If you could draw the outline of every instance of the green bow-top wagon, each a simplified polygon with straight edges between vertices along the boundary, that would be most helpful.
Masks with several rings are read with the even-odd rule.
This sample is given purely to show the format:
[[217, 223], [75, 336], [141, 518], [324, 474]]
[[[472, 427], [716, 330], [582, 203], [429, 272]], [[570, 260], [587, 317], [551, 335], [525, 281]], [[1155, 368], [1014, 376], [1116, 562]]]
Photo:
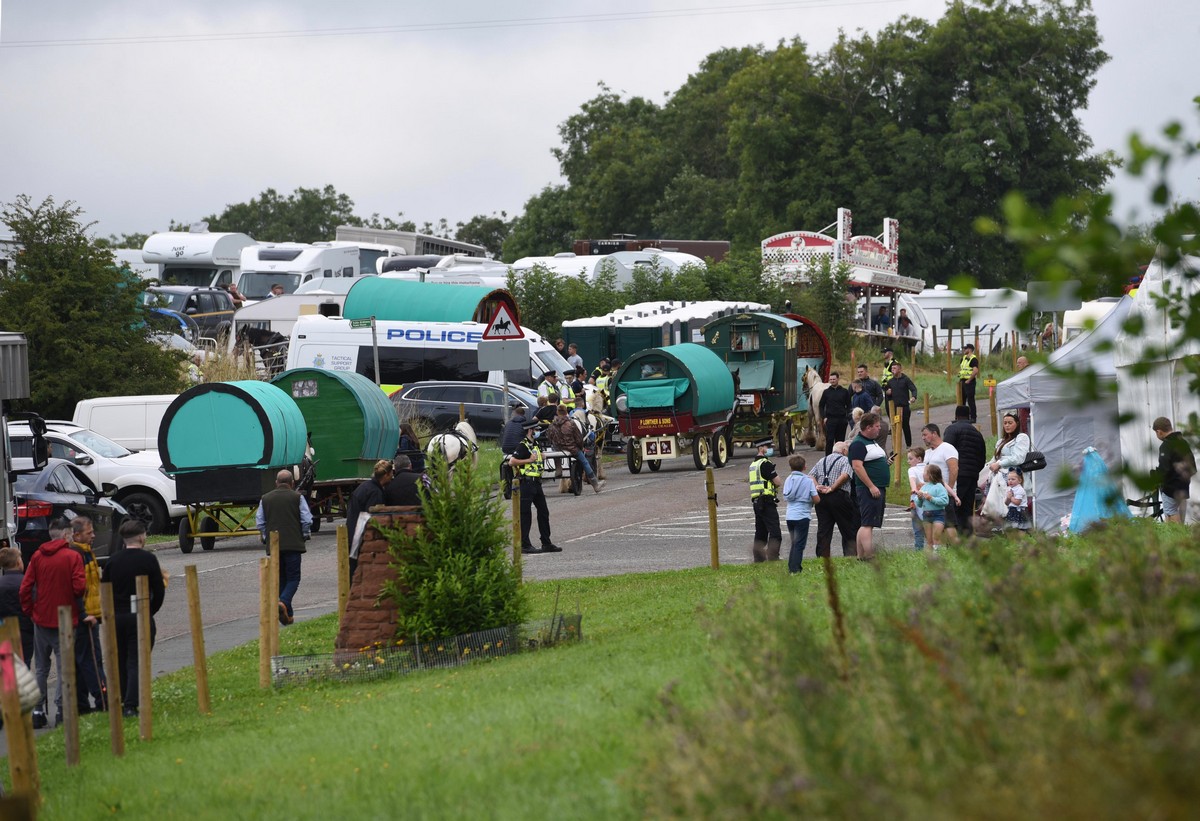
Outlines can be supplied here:
[[612, 412], [626, 441], [627, 464], [631, 473], [639, 473], [644, 462], [653, 472], [660, 468], [664, 459], [674, 459], [687, 450], [691, 451], [696, 469], [703, 470], [710, 462], [718, 468], [728, 461], [728, 438], [725, 431], [734, 407], [734, 380], [723, 361], [703, 346], [691, 342], [671, 346], [642, 350], [630, 356], [621, 366], [613, 379]]
[[371, 476], [375, 461], [394, 457], [399, 433], [397, 416], [389, 400], [372, 381], [358, 374], [311, 369], [296, 369], [279, 374], [271, 384], [257, 381], [200, 384], [180, 395], [167, 409], [159, 430], [159, 447], [165, 471], [174, 476], [180, 503], [189, 508], [179, 527], [180, 549], [188, 554], [199, 537], [203, 550], [213, 549], [216, 538], [256, 534], [254, 515], [260, 496], [273, 488], [279, 469], [291, 469], [314, 514], [313, 526], [344, 514], [348, 496], [358, 484]]
[[224, 383], [203, 383], [184, 392], [169, 405], [160, 424], [158, 443], [164, 471], [175, 477], [178, 501], [189, 509], [179, 526], [180, 549], [189, 554], [198, 536], [205, 551], [214, 548], [216, 538], [256, 534], [254, 512], [262, 495], [273, 488], [278, 470], [299, 465], [305, 455], [306, 423], [295, 402], [278, 387], [258, 381], [249, 380]]
[[800, 433], [803, 427], [803, 414], [799, 412], [798, 347], [802, 322], [772, 313], [752, 312], [722, 317], [707, 324], [703, 330], [705, 347], [720, 358], [737, 383], [737, 402], [729, 432], [730, 444], [749, 445], [770, 437], [776, 444], [778, 455], [787, 456], [800, 446]]
[[345, 517], [350, 494], [361, 482], [370, 478], [376, 461], [395, 457], [399, 437], [399, 422], [395, 408], [385, 393], [370, 379], [358, 373], [311, 368], [297, 368], [280, 373], [271, 382], [290, 396], [304, 418], [312, 454], [311, 468], [304, 471], [297, 489], [305, 494], [314, 517], [313, 530], [319, 529], [320, 522]]

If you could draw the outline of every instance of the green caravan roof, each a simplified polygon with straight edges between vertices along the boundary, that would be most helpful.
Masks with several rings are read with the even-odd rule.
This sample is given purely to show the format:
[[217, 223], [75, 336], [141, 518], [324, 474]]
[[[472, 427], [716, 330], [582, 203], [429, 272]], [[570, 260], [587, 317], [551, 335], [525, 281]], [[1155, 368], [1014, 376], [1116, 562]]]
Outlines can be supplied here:
[[[734, 405], [734, 385], [732, 376], [721, 358], [703, 346], [691, 342], [677, 345], [640, 351], [623, 363], [617, 375], [617, 393], [627, 393], [631, 407], [665, 407], [671, 404], [683, 410], [690, 410], [697, 419], [714, 414], [727, 414]], [[667, 364], [667, 373], [643, 379], [647, 366], [664, 359]], [[645, 404], [652, 402], [663, 404]]]
[[348, 319], [363, 319], [375, 316], [377, 320], [445, 322], [489, 322], [499, 304], [505, 304], [514, 319], [519, 325], [520, 317], [515, 298], [506, 290], [487, 287], [400, 280], [369, 275], [360, 279], [348, 290], [342, 315]]
[[371, 380], [357, 373], [310, 368], [297, 368], [278, 374], [271, 383], [291, 397], [303, 415], [315, 452], [317, 481], [371, 477], [374, 463], [380, 459], [390, 459], [395, 455], [399, 434], [399, 424], [396, 410], [384, 392]]
[[175, 399], [164, 414], [159, 430], [158, 445], [164, 468], [170, 473], [184, 473], [224, 468], [248, 467], [271, 469], [298, 464], [303, 458], [306, 440], [305, 420], [296, 404], [287, 393], [272, 385], [254, 380], [221, 383], [207, 383], [195, 386]]

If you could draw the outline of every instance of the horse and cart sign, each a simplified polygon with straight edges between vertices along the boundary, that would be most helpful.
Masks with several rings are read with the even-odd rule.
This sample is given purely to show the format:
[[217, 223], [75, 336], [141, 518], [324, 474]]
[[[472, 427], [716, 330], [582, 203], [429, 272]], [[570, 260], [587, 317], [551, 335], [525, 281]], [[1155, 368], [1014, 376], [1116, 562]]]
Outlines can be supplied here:
[[630, 356], [613, 378], [612, 406], [620, 431], [626, 438], [627, 465], [631, 473], [640, 473], [643, 463], [652, 471], [660, 470], [663, 460], [677, 458], [690, 450], [696, 468], [702, 470], [710, 464], [720, 468], [728, 462], [729, 450], [728, 427], [734, 403], [734, 379], [722, 360], [703, 346], [691, 342], [666, 347], [646, 349]]

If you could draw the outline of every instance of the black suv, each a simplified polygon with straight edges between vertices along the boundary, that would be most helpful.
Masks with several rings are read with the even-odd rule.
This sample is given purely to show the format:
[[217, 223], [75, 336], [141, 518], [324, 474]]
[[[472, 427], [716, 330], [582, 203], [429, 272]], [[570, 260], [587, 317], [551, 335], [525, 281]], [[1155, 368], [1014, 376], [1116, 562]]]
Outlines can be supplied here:
[[200, 336], [213, 338], [219, 342], [228, 338], [235, 309], [232, 297], [228, 292], [219, 289], [184, 286], [153, 286], [146, 289], [142, 299], [148, 307], [167, 308], [188, 317], [198, 323]]
[[[420, 417], [436, 433], [448, 430], [458, 421], [460, 404], [465, 406], [467, 417], [479, 438], [499, 438], [504, 424], [505, 396], [501, 385], [464, 381], [420, 381], [405, 387], [391, 397], [402, 421]], [[537, 397], [526, 388], [509, 385], [509, 401], [521, 401], [527, 408], [527, 418], [531, 418], [537, 409]]]

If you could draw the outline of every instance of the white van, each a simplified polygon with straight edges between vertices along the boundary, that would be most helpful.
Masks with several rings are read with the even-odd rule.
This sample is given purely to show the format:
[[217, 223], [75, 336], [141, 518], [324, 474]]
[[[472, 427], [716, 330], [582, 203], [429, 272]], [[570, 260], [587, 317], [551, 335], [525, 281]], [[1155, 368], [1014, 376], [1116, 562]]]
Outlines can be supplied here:
[[[481, 371], [478, 366], [478, 345], [486, 328], [483, 323], [467, 322], [453, 323], [379, 320], [376, 328], [381, 387], [390, 394], [413, 382], [430, 380], [483, 381], [500, 384], [505, 380], [503, 371]], [[356, 372], [375, 379], [371, 328], [352, 328], [350, 320], [334, 317], [306, 315], [298, 317], [292, 331], [288, 352], [287, 368], [309, 367]], [[573, 369], [550, 342], [525, 327], [524, 332], [530, 346], [529, 367], [508, 371], [508, 382], [532, 387], [548, 370], [565, 373]]]
[[157, 450], [159, 426], [167, 408], [177, 397], [173, 394], [163, 395], [115, 396], [81, 400], [76, 406], [72, 421], [80, 427], [94, 431], [130, 450]]
[[238, 289], [248, 301], [269, 298], [273, 285], [282, 285], [285, 294], [294, 293], [299, 285], [315, 280], [356, 277], [360, 275], [359, 249], [354, 246], [333, 247], [330, 243], [263, 243], [243, 248], [240, 257], [241, 271], [238, 280]]

